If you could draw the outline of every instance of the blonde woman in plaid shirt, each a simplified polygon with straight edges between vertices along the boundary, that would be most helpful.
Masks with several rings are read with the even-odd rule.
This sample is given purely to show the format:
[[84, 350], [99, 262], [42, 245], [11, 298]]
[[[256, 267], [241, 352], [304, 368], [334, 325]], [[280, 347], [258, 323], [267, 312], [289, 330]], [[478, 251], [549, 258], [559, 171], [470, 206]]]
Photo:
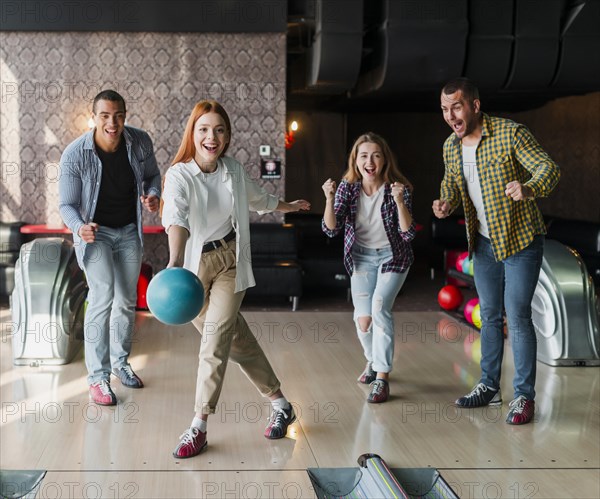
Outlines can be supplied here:
[[535, 202], [535, 198], [548, 196], [557, 185], [560, 175], [559, 168], [524, 126], [509, 120], [482, 114], [478, 88], [467, 78], [458, 78], [446, 84], [441, 93], [441, 106], [444, 118], [454, 132], [444, 143], [445, 174], [441, 186], [441, 197], [433, 202], [433, 213], [439, 218], [445, 218], [463, 202], [470, 253], [473, 257], [475, 284], [480, 301], [482, 325], [481, 330], [481, 379], [471, 392], [456, 400], [456, 405], [462, 407], [476, 407], [502, 404], [500, 381], [504, 346], [503, 325], [503, 309], [506, 313], [515, 367], [513, 383], [514, 397], [510, 403], [506, 423], [517, 425], [529, 423], [534, 415], [537, 342], [532, 320], [531, 303], [538, 279], [543, 255], [545, 227], [542, 215]]
[[328, 179], [322, 186], [326, 199], [326, 205], [322, 226], [325, 233], [331, 238], [344, 230], [344, 264], [350, 276], [356, 328], [367, 362], [365, 369], [358, 379], [361, 383], [370, 384], [369, 403], [382, 403], [389, 399], [389, 374], [392, 369], [394, 349], [394, 328], [392, 308], [395, 299], [404, 282], [414, 258], [411, 243], [416, 233], [412, 212], [412, 186], [398, 168], [394, 156], [385, 140], [376, 134], [368, 133], [357, 138], [348, 161], [348, 167], [337, 190], [335, 181]]

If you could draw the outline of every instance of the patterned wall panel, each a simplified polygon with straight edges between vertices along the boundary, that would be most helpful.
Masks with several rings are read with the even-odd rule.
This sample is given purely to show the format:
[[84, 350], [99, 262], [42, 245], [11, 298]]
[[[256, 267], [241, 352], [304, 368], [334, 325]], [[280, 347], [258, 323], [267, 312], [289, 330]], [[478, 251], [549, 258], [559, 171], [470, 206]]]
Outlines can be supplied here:
[[600, 224], [600, 200], [598, 194], [600, 187], [600, 91], [581, 96], [572, 96], [555, 100], [538, 109], [506, 116], [528, 126], [542, 146], [559, 165], [561, 169], [561, 179], [556, 189], [550, 197], [538, 200], [538, 204], [546, 216], [594, 222]]
[[[127, 123], [147, 130], [153, 139], [157, 159], [162, 172], [166, 170], [178, 147], [186, 120], [195, 102], [208, 97], [220, 101], [231, 116], [233, 131], [232, 142], [228, 153], [243, 163], [253, 177], [271, 193], [284, 197], [284, 166], [281, 179], [261, 180], [258, 150], [260, 144], [270, 144], [274, 155], [284, 159], [286, 34], [236, 34], [98, 33], [0, 32], [0, 78], [2, 91], [0, 113], [0, 160], [2, 168], [0, 219], [59, 225], [57, 180], [59, 175], [58, 161], [65, 146], [87, 130], [92, 98], [101, 90], [112, 87], [124, 96], [128, 109]], [[166, 237], [152, 236], [146, 240], [149, 259], [159, 266], [167, 260]], [[259, 217], [253, 213], [251, 221], [282, 222], [280, 213]], [[158, 216], [146, 214], [144, 220], [146, 224], [159, 224]]]

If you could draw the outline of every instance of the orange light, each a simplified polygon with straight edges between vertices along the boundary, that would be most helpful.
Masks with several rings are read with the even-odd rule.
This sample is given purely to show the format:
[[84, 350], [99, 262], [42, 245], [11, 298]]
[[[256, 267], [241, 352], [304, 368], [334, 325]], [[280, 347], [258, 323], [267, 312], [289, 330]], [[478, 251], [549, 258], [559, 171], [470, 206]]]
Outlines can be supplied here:
[[296, 132], [297, 131], [299, 127], [298, 122], [294, 120], [290, 124], [285, 134], [285, 147], [286, 149], [290, 149], [294, 142], [295, 141], [294, 136], [294, 132]]

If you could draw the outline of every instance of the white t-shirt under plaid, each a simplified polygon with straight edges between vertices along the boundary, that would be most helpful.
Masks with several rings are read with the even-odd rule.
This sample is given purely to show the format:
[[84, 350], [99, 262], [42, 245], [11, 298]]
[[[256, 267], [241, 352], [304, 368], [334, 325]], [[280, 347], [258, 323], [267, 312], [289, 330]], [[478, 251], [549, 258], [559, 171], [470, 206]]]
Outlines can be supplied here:
[[356, 221], [355, 238], [357, 244], [363, 247], [375, 249], [379, 249], [389, 247], [390, 243], [383, 224], [382, 211], [384, 188], [383, 185], [369, 197], [362, 188], [358, 202], [358, 208]]
[[462, 145], [463, 155], [463, 171], [469, 196], [475, 208], [477, 214], [477, 218], [479, 223], [478, 230], [484, 237], [489, 238], [489, 233], [480, 182], [477, 168], [476, 153], [477, 146], [466, 146]]

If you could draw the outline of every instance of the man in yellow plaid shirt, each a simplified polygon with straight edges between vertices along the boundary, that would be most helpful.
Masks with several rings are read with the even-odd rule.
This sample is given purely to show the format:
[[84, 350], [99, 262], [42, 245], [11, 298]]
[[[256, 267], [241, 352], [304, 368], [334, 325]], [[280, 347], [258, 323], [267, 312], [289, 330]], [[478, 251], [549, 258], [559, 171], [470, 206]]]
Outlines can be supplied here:
[[475, 283], [481, 310], [481, 379], [471, 392], [455, 401], [458, 407], [477, 407], [502, 404], [500, 381], [504, 346], [503, 311], [506, 310], [509, 335], [514, 356], [515, 372], [513, 381], [514, 397], [510, 403], [506, 423], [518, 425], [529, 423], [534, 415], [537, 342], [532, 320], [531, 303], [538, 280], [543, 254], [545, 227], [542, 215], [535, 202], [535, 198], [548, 196], [556, 186], [560, 177], [559, 167], [541, 147], [526, 127], [507, 119], [490, 116], [482, 112], [478, 89], [468, 78], [457, 78], [447, 83], [441, 91], [441, 106], [444, 119], [453, 131], [444, 144], [443, 152], [445, 169], [440, 198], [432, 203], [434, 215], [444, 219], [463, 202], [470, 254], [473, 259]]

